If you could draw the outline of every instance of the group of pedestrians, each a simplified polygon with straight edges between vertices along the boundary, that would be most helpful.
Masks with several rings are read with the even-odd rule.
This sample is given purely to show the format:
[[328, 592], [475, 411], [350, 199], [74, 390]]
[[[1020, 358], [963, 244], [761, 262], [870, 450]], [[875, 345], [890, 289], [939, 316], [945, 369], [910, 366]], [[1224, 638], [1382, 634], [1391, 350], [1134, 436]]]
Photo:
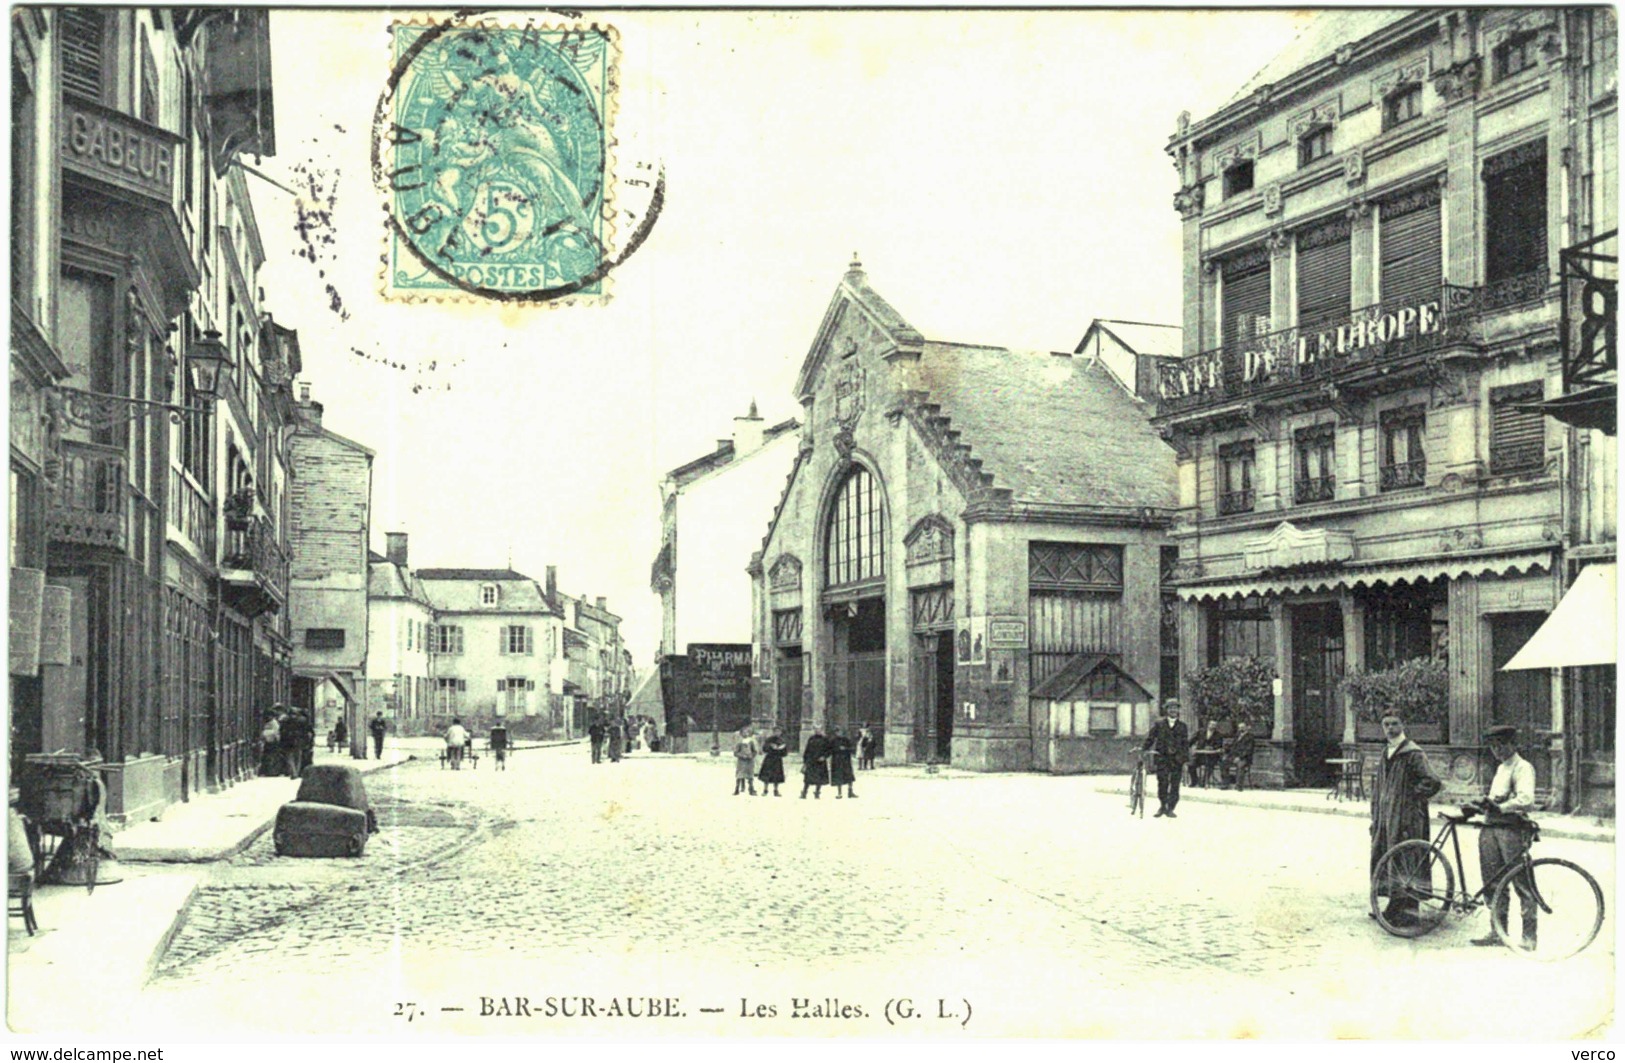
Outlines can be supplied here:
[[638, 748], [655, 749], [654, 726], [647, 718], [640, 719], [614, 718], [607, 720], [600, 716], [595, 716], [588, 728], [591, 751], [591, 762], [595, 764], [601, 763], [606, 752], [611, 762], [618, 762], [625, 753], [629, 753]]
[[[855, 797], [854, 756], [860, 768], [873, 769], [875, 740], [866, 724], [856, 738], [844, 735], [839, 727], [833, 727], [828, 737], [817, 727], [808, 739], [802, 754], [803, 800], [811, 792], [816, 800], [825, 786], [833, 786], [836, 798]], [[763, 783], [762, 795], [782, 796], [779, 788], [786, 780], [785, 759], [791, 749], [776, 729], [759, 742], [749, 725], [740, 730], [734, 749], [735, 769], [735, 794], [757, 795], [756, 781]], [[759, 770], [756, 762], [759, 755], [762, 761]]]
[[265, 776], [285, 775], [294, 778], [301, 777], [303, 770], [313, 761], [315, 729], [308, 709], [293, 709], [279, 703], [266, 711], [260, 739], [260, 775]]
[[1210, 719], [1193, 742], [1187, 726], [1180, 718], [1180, 702], [1172, 697], [1163, 702], [1163, 717], [1154, 723], [1142, 746], [1142, 751], [1151, 753], [1157, 780], [1158, 817], [1177, 817], [1182, 777], [1188, 769], [1192, 786], [1211, 786], [1214, 770], [1220, 770], [1225, 786], [1233, 786], [1238, 791], [1246, 788], [1256, 748], [1256, 738], [1247, 719], [1240, 720], [1234, 737], [1227, 740], [1220, 735], [1217, 722]]

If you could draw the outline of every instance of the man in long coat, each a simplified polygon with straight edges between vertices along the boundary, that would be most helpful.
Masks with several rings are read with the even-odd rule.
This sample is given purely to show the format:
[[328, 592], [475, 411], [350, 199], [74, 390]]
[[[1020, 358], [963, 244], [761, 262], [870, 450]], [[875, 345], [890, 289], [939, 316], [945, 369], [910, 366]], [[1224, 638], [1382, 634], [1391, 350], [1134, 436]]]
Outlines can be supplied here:
[[815, 799], [821, 795], [822, 786], [827, 784], [829, 780], [827, 760], [829, 753], [828, 741], [819, 729], [815, 728], [804, 749], [802, 766], [804, 782], [801, 798], [806, 798], [809, 787], [813, 789]]
[[1179, 719], [1180, 707], [1178, 700], [1168, 699], [1163, 705], [1164, 717], [1153, 725], [1142, 748], [1153, 752], [1158, 788], [1159, 808], [1155, 815], [1177, 818], [1175, 810], [1179, 800], [1180, 778], [1189, 755], [1189, 734], [1187, 725]]
[[837, 727], [832, 729], [832, 734], [827, 740], [827, 748], [829, 752], [830, 780], [835, 789], [837, 799], [843, 797], [841, 788], [846, 786], [846, 796], [855, 797], [853, 764], [854, 742]]
[[[1384, 715], [1381, 722], [1387, 743], [1376, 772], [1372, 796], [1370, 865], [1373, 875], [1380, 859], [1390, 849], [1404, 840], [1429, 838], [1429, 799], [1442, 788], [1442, 783], [1429, 764], [1426, 754], [1405, 735], [1402, 718], [1391, 712]], [[1403, 925], [1417, 921], [1418, 899], [1395, 894], [1404, 892], [1395, 888], [1421, 871], [1420, 861], [1405, 867], [1396, 861], [1390, 864], [1391, 874], [1388, 881], [1378, 884], [1377, 892], [1389, 898], [1383, 914], [1390, 924]]]

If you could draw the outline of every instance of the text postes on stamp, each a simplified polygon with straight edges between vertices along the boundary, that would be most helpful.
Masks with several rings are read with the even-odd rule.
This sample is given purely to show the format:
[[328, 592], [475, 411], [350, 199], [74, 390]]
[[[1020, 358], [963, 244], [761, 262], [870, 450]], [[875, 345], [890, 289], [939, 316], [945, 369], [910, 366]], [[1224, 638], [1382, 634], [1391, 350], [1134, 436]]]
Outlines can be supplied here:
[[612, 114], [617, 43], [613, 29], [597, 25], [567, 26], [464, 24], [454, 22], [436, 26], [399, 22], [390, 27], [395, 68], [381, 107], [375, 163], [390, 206], [383, 295], [409, 301], [473, 298], [536, 302], [604, 298], [611, 260]]

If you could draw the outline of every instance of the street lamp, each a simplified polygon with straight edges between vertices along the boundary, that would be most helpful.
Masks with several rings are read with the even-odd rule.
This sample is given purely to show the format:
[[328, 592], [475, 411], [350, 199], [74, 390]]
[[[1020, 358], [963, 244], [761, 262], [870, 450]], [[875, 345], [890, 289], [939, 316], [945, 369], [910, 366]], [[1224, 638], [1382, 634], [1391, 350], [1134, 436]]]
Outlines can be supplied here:
[[[191, 406], [95, 392], [64, 385], [58, 385], [51, 389], [61, 400], [61, 410], [66, 422], [83, 429], [103, 429], [141, 418], [159, 410], [168, 412], [173, 423], [180, 423], [182, 414], [211, 414], [213, 406], [207, 401], [200, 405]], [[186, 357], [193, 393], [199, 400], [218, 399], [231, 370], [229, 353], [217, 330], [210, 330], [191, 342]]]

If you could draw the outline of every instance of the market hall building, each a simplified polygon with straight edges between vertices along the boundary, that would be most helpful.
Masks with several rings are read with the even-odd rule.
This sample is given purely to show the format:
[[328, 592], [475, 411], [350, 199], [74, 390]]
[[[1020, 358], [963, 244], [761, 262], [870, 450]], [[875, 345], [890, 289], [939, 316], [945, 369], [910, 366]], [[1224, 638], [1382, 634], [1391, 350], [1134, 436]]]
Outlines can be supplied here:
[[1174, 201], [1183, 218], [1184, 358], [1162, 370], [1157, 426], [1178, 452], [1181, 519], [1171, 535], [1178, 548], [1183, 679], [1235, 656], [1261, 657], [1277, 674], [1270, 738], [1253, 774], [1281, 786], [1326, 783], [1372, 724], [1356, 718], [1349, 679], [1414, 661], [1441, 662], [1448, 671], [1447, 702], [1414, 729], [1455, 792], [1483, 790], [1494, 765], [1482, 751], [1484, 728], [1513, 723], [1544, 790], [1574, 785], [1573, 736], [1606, 726], [1612, 760], [1613, 706], [1594, 699], [1585, 719], [1555, 670], [1501, 671], [1557, 604], [1568, 581], [1563, 560], [1586, 541], [1592, 558], [1613, 558], [1614, 525], [1606, 506], [1577, 504], [1573, 485], [1614, 478], [1612, 446], [1590, 446], [1540, 410], [1561, 392], [1559, 250], [1613, 227], [1617, 179], [1616, 61], [1612, 13], [1545, 10], [1330, 11], [1213, 116], [1181, 123], [1169, 146], [1183, 184]]
[[[1149, 425], [1149, 409], [1098, 359], [928, 340], [872, 289], [856, 261], [842, 279], [799, 374], [796, 393], [804, 408], [799, 449], [759, 554], [753, 558], [754, 720], [800, 746], [815, 726], [852, 732], [867, 722], [889, 761], [945, 761], [974, 770], [1081, 770], [1128, 765], [1127, 748], [1147, 732], [1155, 700], [1177, 681], [1176, 629], [1163, 623], [1163, 571], [1171, 562], [1165, 532], [1175, 500], [1175, 458]], [[1034, 699], [1029, 694], [1080, 656], [1109, 660], [1111, 668], [1073, 668], [1091, 679], [1066, 700]]]

